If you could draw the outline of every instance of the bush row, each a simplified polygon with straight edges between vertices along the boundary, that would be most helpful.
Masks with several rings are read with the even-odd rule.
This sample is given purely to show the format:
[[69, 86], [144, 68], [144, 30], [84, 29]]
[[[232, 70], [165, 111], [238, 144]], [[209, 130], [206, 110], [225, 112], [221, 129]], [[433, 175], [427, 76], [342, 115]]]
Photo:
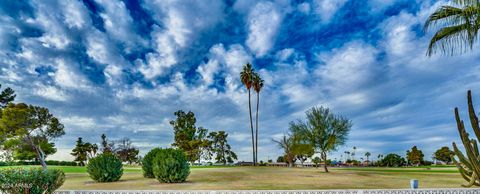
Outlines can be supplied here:
[[[0, 166], [8, 166], [25, 165], [40, 165], [40, 162], [36, 161], [24, 161], [8, 162], [0, 161]], [[73, 161], [61, 161], [49, 160], [45, 162], [48, 165], [65, 166], [77, 166], [77, 163]]]
[[0, 170], [0, 191], [4, 193], [9, 193], [14, 194], [18, 193], [39, 194], [50, 194], [52, 193], [61, 186], [62, 186], [65, 180], [65, 176], [64, 172], [58, 169], [49, 169], [46, 171], [40, 168], [9, 168]]

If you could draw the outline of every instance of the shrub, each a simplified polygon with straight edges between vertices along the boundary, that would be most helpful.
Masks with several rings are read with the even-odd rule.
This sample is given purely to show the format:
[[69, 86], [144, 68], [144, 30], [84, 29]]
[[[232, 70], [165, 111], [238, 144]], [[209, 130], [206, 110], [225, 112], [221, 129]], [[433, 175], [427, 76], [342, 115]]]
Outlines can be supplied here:
[[91, 159], [90, 160], [87, 166], [87, 171], [91, 178], [96, 181], [99, 182], [111, 182], [118, 181], [121, 177], [123, 173], [123, 167], [122, 163], [119, 158], [114, 155], [110, 153], [104, 153], [106, 154], [101, 154]]
[[153, 160], [155, 157], [162, 149], [158, 148], [153, 148], [155, 149], [150, 150], [145, 156], [142, 161], [142, 165], [143, 175], [145, 178], [155, 178], [155, 177], [153, 173], [153, 163], [152, 165]]
[[65, 180], [65, 176], [64, 172], [58, 169], [49, 169], [46, 171], [40, 168], [31, 168], [27, 169], [17, 168], [8, 168], [0, 171], [0, 190], [4, 193], [22, 193], [37, 194], [52, 193], [61, 186], [62, 186]]
[[158, 152], [153, 160], [153, 171], [155, 178], [161, 182], [170, 183], [175, 183], [184, 182], [187, 178], [190, 173], [190, 168], [185, 154], [183, 151], [169, 148], [171, 149], [163, 149]]

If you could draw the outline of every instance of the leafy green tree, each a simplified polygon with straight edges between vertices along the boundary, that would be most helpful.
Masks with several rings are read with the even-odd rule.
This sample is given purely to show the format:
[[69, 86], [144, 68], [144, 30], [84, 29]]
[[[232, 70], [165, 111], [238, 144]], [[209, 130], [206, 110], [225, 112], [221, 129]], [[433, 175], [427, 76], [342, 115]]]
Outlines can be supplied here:
[[428, 18], [424, 25], [424, 30], [435, 29], [440, 28], [434, 35], [431, 40], [426, 55], [431, 56], [438, 50], [445, 54], [451, 54], [451, 55], [464, 52], [473, 49], [473, 45], [477, 40], [478, 31], [480, 27], [480, 19], [479, 15], [480, 11], [480, 2], [476, 0], [475, 1], [467, 0], [452, 0], [452, 4], [442, 6], [433, 12]]
[[[12, 139], [7, 140], [4, 144], [5, 149], [14, 151], [13, 152], [13, 159], [25, 161], [35, 160], [38, 161], [36, 152], [26, 139], [10, 138]], [[55, 145], [53, 142], [49, 142], [45, 139], [47, 138], [39, 137], [31, 137], [35, 139], [35, 142], [39, 142], [39, 145], [45, 154], [45, 158], [49, 155], [56, 153]]]
[[138, 160], [139, 149], [132, 145], [132, 143], [130, 139], [128, 138], [124, 138], [117, 141], [117, 146], [115, 149], [115, 153], [122, 162], [127, 162], [130, 164], [131, 164]]
[[199, 129], [195, 126], [196, 120], [194, 113], [190, 111], [186, 113], [180, 109], [173, 114], [177, 117], [176, 120], [169, 121], [174, 131], [174, 142], [172, 146], [176, 147], [185, 152], [188, 161], [192, 164], [197, 160], [199, 160], [202, 153], [205, 149], [208, 149], [209, 143], [207, 138], [207, 134], [208, 130], [200, 127]]
[[383, 166], [392, 167], [397, 167], [404, 166], [406, 162], [405, 163], [405, 159], [400, 156], [396, 154], [391, 153], [391, 154], [386, 155], [380, 162]]
[[74, 161], [78, 162], [79, 164], [79, 166], [85, 166], [85, 164], [88, 158], [87, 157], [88, 148], [87, 147], [83, 141], [81, 137], [79, 137], [76, 143], [76, 145], [74, 149], [72, 150], [71, 155], [75, 157]]
[[[291, 149], [291, 151], [297, 160], [299, 160], [301, 164], [302, 167], [304, 163], [304, 162], [314, 154], [314, 149], [313, 145], [303, 139], [302, 140], [302, 136], [295, 134], [293, 134], [292, 139], [293, 143]], [[291, 130], [292, 129], [289, 129], [293, 132], [295, 132]]]
[[243, 70], [240, 74], [240, 79], [243, 84], [246, 88], [248, 92], [248, 99], [249, 113], [252, 142], [252, 153], [254, 166], [256, 166], [256, 156], [254, 135], [253, 122], [251, 106], [251, 90], [253, 83], [254, 69], [253, 71], [252, 64], [248, 63], [243, 66]]
[[259, 124], [258, 126], [259, 118], [259, 110], [260, 92], [264, 85], [264, 81], [260, 76], [258, 73], [254, 73], [253, 79], [252, 80], [252, 84], [253, 88], [257, 95], [256, 114], [256, 123], [255, 142], [255, 159], [258, 160], [258, 136]]
[[444, 162], [448, 164], [452, 162], [452, 157], [454, 153], [453, 151], [448, 148], [450, 147], [445, 146], [437, 150], [434, 154], [434, 158], [437, 160]]
[[418, 149], [417, 146], [413, 146], [411, 150], [407, 150], [407, 159], [410, 164], [418, 166], [419, 165], [423, 162], [423, 159], [424, 155], [421, 150]]
[[322, 163], [321, 162], [321, 158], [317, 156], [318, 157], [313, 158], [312, 161], [315, 165], [316, 168], [318, 168], [318, 164]]
[[[307, 120], [306, 122], [300, 120], [296, 122], [292, 122], [290, 125], [291, 130], [296, 134], [300, 136], [306, 141], [310, 143], [321, 155], [322, 161], [327, 161], [327, 154], [328, 152], [336, 150], [337, 147], [346, 143], [347, 137], [352, 126], [351, 121], [344, 117], [333, 114], [330, 109], [322, 107], [318, 108], [314, 107], [306, 112]], [[326, 163], [324, 167], [325, 172], [329, 172]]]
[[64, 127], [57, 118], [50, 114], [47, 108], [40, 107], [31, 105], [27, 105], [23, 103], [15, 104], [10, 103], [2, 111], [2, 116], [0, 119], [1, 136], [5, 136], [11, 139], [16, 139], [28, 143], [35, 151], [37, 159], [39, 160], [44, 170], [46, 170], [47, 166], [45, 162], [46, 155], [41, 145], [45, 143], [49, 143], [55, 139], [65, 134]]
[[216, 132], [211, 132], [208, 136], [212, 144], [211, 147], [212, 152], [216, 155], [215, 159], [217, 163], [223, 163], [223, 165], [226, 165], [226, 163], [233, 163], [235, 159], [236, 161], [237, 159], [237, 155], [231, 150], [231, 146], [229, 145], [227, 140], [228, 134], [224, 131], [220, 131]]

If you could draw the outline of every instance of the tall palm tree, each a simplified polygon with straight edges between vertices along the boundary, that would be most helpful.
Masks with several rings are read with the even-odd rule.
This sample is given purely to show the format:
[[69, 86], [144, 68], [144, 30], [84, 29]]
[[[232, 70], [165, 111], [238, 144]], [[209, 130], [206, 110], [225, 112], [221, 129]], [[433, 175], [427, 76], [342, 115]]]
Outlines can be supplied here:
[[[260, 92], [262, 89], [264, 84], [264, 80], [262, 79], [258, 73], [254, 73], [253, 78], [253, 88], [254, 90], [257, 94], [256, 114], [256, 123], [255, 142], [255, 159], [258, 160], [258, 122], [259, 104], [259, 100]], [[257, 162], [256, 160], [255, 163]]]
[[367, 167], [369, 162], [369, 156], [370, 158], [371, 154], [370, 152], [366, 152], [365, 155], [367, 159]]
[[436, 10], [429, 16], [424, 25], [424, 31], [440, 27], [431, 40], [427, 52], [427, 56], [430, 56], [439, 50], [444, 54], [450, 54], [450, 55], [462, 53], [468, 50], [472, 50], [474, 44], [477, 40], [478, 31], [480, 27], [480, 0], [452, 0], [453, 5], [446, 5], [442, 6]]
[[249, 63], [248, 63], [242, 67], [244, 68], [240, 74], [240, 77], [241, 81], [247, 89], [248, 93], [249, 110], [250, 122], [251, 131], [252, 139], [252, 149], [253, 161], [253, 165], [256, 166], [256, 160], [254, 134], [253, 123], [251, 107], [251, 88], [253, 83], [253, 79], [254, 71], [251, 64]]

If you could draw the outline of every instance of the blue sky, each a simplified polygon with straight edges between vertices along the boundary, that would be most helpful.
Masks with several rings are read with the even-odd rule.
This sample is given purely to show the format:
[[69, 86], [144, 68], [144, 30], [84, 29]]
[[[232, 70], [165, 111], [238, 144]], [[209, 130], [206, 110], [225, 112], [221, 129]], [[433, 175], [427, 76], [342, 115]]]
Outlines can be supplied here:
[[289, 121], [304, 118], [304, 111], [313, 106], [325, 106], [351, 119], [353, 126], [347, 145], [331, 155], [338, 158], [342, 152], [358, 146], [357, 156], [369, 151], [373, 156], [393, 152], [403, 155], [414, 145], [425, 151], [428, 159], [434, 150], [458, 140], [452, 110], [456, 106], [466, 112], [466, 91], [471, 88], [475, 94], [479, 94], [479, 52], [472, 52], [453, 57], [438, 55], [429, 58], [424, 55], [432, 32], [424, 33], [421, 26], [428, 15], [437, 7], [449, 3], [444, 1], [346, 0], [315, 0], [311, 1], [291, 0], [260, 1], [252, 0], [203, 1], [189, 0], [176, 1], [170, 0], [144, 1], [74, 0], [0, 1], [0, 83], [13, 89], [18, 93], [17, 101], [48, 107], [66, 125], [66, 135], [56, 141], [58, 152], [50, 159], [67, 159], [76, 139], [80, 136], [91, 142], [98, 142], [102, 133], [113, 139], [128, 137], [144, 152], [154, 147], [171, 145], [173, 138], [172, 128], [168, 123], [177, 109], [190, 110], [196, 113], [197, 125], [213, 130], [226, 130], [229, 134], [229, 140], [241, 160], [250, 160], [247, 95], [239, 80], [239, 73], [243, 64], [251, 62], [265, 80], [265, 88], [261, 94], [259, 150], [260, 159], [275, 158], [283, 152], [270, 140], [279, 137], [287, 130]]

